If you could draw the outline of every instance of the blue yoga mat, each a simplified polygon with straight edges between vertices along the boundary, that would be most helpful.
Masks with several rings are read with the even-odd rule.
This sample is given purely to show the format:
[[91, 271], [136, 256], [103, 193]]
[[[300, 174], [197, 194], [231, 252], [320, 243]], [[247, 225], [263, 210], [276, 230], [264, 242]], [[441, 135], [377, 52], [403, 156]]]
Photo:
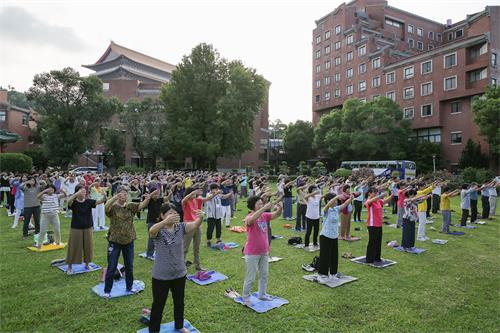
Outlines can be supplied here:
[[221, 243], [212, 245], [211, 248], [215, 250], [225, 251], [229, 249], [233, 249], [238, 247], [240, 246], [236, 243], [232, 242], [227, 242], [229, 243]]
[[446, 234], [452, 235], [459, 236], [465, 235], [465, 232], [457, 231], [451, 231]]
[[[263, 313], [275, 308], [276, 308], [289, 303], [289, 301], [285, 299], [274, 296], [268, 295], [274, 298], [270, 301], [263, 301], [258, 298], [258, 293], [253, 293], [250, 298], [252, 304], [250, 308], [258, 313]], [[235, 302], [245, 305], [242, 297], [233, 298]]]
[[189, 275], [188, 274], [187, 279], [192, 281], [197, 284], [202, 286], [221, 281], [228, 279], [228, 277], [218, 272], [214, 271], [209, 271], [208, 274], [210, 274], [210, 279], [206, 280], [200, 280], [195, 278], [195, 275]]
[[[175, 324], [172, 320], [172, 322], [165, 324], [161, 324], [160, 329], [160, 333], [178, 333], [178, 332], [175, 328]], [[188, 329], [189, 332], [193, 333], [197, 333], [199, 332], [189, 321], [185, 319], [184, 322], [184, 328]], [[147, 327], [137, 331], [137, 333], [147, 333], [149, 332], [149, 328]]]
[[[126, 296], [135, 295], [134, 294], [126, 290], [126, 283], [124, 278], [117, 281], [114, 281], [112, 290], [110, 294], [112, 299], [113, 298]], [[98, 295], [98, 296], [103, 297], [104, 295], [104, 282], [99, 283], [99, 284], [92, 288], [92, 291]], [[145, 290], [145, 285], [143, 281], [138, 280], [134, 280], [133, 284], [133, 288], [137, 289], [139, 292]]]
[[401, 252], [408, 253], [416, 254], [420, 254], [426, 251], [425, 249], [418, 248], [414, 247], [408, 250], [405, 250], [403, 247], [399, 246], [397, 247], [394, 248], [394, 249]]
[[[91, 269], [89, 270], [85, 269], [85, 264], [74, 264], [72, 267], [72, 273], [68, 275], [72, 275], [79, 274], [100, 270], [101, 268], [100, 266], [93, 263], [90, 263], [89, 265]], [[64, 265], [59, 266], [57, 267], [65, 273], [67, 273], [68, 265], [66, 264]]]

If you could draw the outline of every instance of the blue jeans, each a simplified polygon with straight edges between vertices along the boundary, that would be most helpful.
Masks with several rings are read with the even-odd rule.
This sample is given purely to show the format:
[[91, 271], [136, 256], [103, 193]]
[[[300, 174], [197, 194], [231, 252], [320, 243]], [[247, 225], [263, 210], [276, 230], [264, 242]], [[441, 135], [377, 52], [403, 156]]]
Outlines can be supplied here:
[[283, 217], [286, 218], [292, 218], [292, 209], [293, 201], [292, 197], [286, 197], [284, 198]]
[[115, 273], [117, 268], [119, 258], [121, 253], [123, 253], [125, 271], [126, 287], [127, 290], [131, 290], [133, 283], [133, 267], [134, 245], [133, 240], [131, 243], [124, 245], [111, 242], [108, 243], [108, 265], [106, 273], [104, 293], [110, 293], [113, 286], [114, 278]]

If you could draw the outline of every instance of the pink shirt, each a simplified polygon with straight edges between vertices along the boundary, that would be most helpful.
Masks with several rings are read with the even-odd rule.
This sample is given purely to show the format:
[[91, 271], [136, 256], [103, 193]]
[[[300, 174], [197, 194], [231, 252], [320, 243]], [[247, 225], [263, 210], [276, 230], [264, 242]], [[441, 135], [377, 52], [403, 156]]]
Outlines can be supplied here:
[[406, 199], [404, 193], [407, 191], [402, 190], [398, 190], [398, 196], [397, 207], [399, 207], [403, 208], [404, 206], [404, 200]]
[[369, 206], [368, 200], [365, 204], [366, 209], [367, 207], [368, 213], [367, 226], [376, 227], [382, 227], [383, 219], [383, 209], [384, 201], [381, 199], [377, 199], [377, 200], [373, 202]]
[[245, 219], [245, 223], [247, 230], [247, 241], [244, 250], [244, 255], [264, 255], [268, 254], [269, 250], [268, 227], [268, 222], [271, 222], [272, 213], [264, 212], [255, 222], [249, 225], [248, 226], [247, 221], [251, 214], [247, 215]]

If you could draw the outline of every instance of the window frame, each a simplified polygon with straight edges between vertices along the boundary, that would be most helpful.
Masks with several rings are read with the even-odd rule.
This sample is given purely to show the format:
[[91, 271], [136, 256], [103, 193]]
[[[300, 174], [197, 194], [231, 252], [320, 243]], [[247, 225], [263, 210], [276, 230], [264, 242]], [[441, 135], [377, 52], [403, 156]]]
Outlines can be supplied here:
[[[375, 76], [373, 77], [372, 78], [372, 88], [377, 88], [381, 86], [381, 80], [380, 76]], [[378, 83], [378, 85], [374, 85], [374, 80], [377, 79]]]
[[[456, 75], [451, 75], [453, 76], [444, 77], [443, 80], [443, 90], [446, 91], [450, 91], [458, 89], [458, 76]], [[451, 78], [455, 78], [455, 86], [454, 88], [446, 89], [446, 80]]]
[[[366, 55], [367, 51], [367, 49], [366, 44], [359, 46], [358, 49], [358, 56], [361, 57], [365, 55]], [[364, 50], [364, 53], [361, 54], [360, 51], [363, 50]]]
[[[414, 77], [415, 75], [414, 65], [409, 65], [411, 66], [404, 67], [403, 70], [403, 76], [404, 80], [410, 79]], [[408, 68], [412, 68], [412, 72], [411, 76], [406, 77], [406, 69], [410, 69]]]
[[[416, 35], [420, 37], [423, 37], [424, 33], [424, 29], [419, 27], [417, 27], [416, 30]], [[420, 29], [421, 33], [419, 35], [419, 31]]]
[[[372, 67], [372, 69], [377, 69], [381, 68], [381, 58], [379, 57], [375, 57], [377, 58], [373, 58], [371, 61]], [[374, 63], [377, 59], [378, 61], [378, 67], [376, 67], [375, 68]]]
[[[346, 95], [348, 96], [353, 94], [354, 93], [353, 89], [353, 85], [351, 84], [345, 86], [346, 88]], [[350, 93], [349, 91], [350, 89]]]
[[[446, 54], [443, 55], [443, 67], [444, 69], [448, 69], [454, 67], [456, 67], [458, 64], [458, 56], [457, 51], [456, 51]], [[446, 67], [446, 57], [450, 56], [453, 55], [454, 55], [455, 59], [455, 64], [448, 67]]]
[[7, 122], [7, 111], [2, 110], [1, 112], [0, 110], [0, 122]]
[[417, 47], [415, 47], [419, 50], [423, 51], [424, 49], [424, 43], [421, 41], [417, 41]]
[[349, 46], [353, 44], [354, 44], [354, 34], [348, 34], [350, 35], [346, 36], [346, 45]]
[[316, 45], [319, 45], [321, 42], [321, 35], [317, 35], [315, 38]]
[[[429, 103], [425, 104], [422, 104], [420, 108], [421, 108], [421, 118], [431, 117], [433, 114], [433, 103]], [[424, 106], [429, 106], [430, 104], [430, 111], [431, 111], [429, 115], [423, 115], [423, 112]]]
[[331, 37], [331, 32], [332, 31], [329, 30], [325, 31], [324, 35], [324, 39], [327, 40]]
[[[452, 131], [454, 132], [450, 132], [450, 145], [459, 145], [463, 144], [463, 131]], [[460, 139], [461, 139], [459, 143], [454, 143], [452, 138], [454, 137], [452, 136], [457, 134], [460, 134]]]
[[[395, 103], [397, 99], [396, 93], [395, 91], [387, 91], [386, 93], [386, 97], [394, 101]], [[390, 94], [394, 96], [394, 99], [393, 99], [388, 96]]]
[[[352, 66], [351, 68], [347, 68], [346, 71], [346, 78], [349, 79], [353, 77], [354, 73]], [[349, 73], [350, 71], [351, 75], [349, 77]]]
[[[421, 75], [427, 75], [432, 73], [433, 71], [433, 60], [431, 59], [426, 61], [421, 62]], [[423, 65], [427, 63], [429, 63], [429, 61], [431, 65], [430, 66], [430, 71], [425, 73], [424, 73], [423, 69]]]
[[346, 54], [346, 62], [354, 61], [353, 60], [354, 52], [352, 51], [348, 51]]
[[[414, 99], [415, 97], [415, 90], [414, 86], [408, 86], [403, 88], [403, 100], [407, 100]], [[411, 97], [407, 97], [406, 94], [406, 90], [408, 89], [412, 89], [413, 92]]]
[[331, 95], [330, 91], [326, 91], [324, 94], [324, 97], [325, 101], [329, 101], [331, 99]]
[[[420, 97], [421, 96], [428, 96], [433, 94], [433, 81], [429, 81], [421, 83], [421, 93]], [[430, 84], [431, 90], [430, 88], [430, 92], [429, 94], [425, 94], [425, 95], [423, 93], [423, 86], [429, 84]]]
[[[462, 28], [460, 29], [458, 29], [453, 32], [454, 36], [454, 39], [460, 38], [464, 37], [464, 29]], [[461, 31], [461, 36], [458, 36], [457, 38], [457, 32], [458, 32]]]
[[[361, 75], [366, 73], [367, 69], [366, 63], [362, 63], [358, 65], [358, 75]], [[364, 70], [365, 71], [361, 71], [361, 66], [363, 66]]]
[[[396, 81], [396, 71], [393, 71], [385, 73], [386, 79], [386, 84], [394, 84]], [[392, 74], [393, 80], [392, 82], [388, 82], [389, 73], [390, 74]]]
[[411, 49], [415, 48], [415, 44], [414, 39], [410, 38], [408, 38], [408, 44], [409, 48], [413, 48]]
[[[415, 29], [414, 25], [410, 24], [408, 24], [407, 27], [407, 32], [411, 34], [414, 34], [415, 33]], [[411, 26], [411, 30], [410, 32], [410, 28]]]
[[[460, 100], [456, 100], [458, 101], [451, 101], [450, 104], [450, 114], [452, 115], [461, 114], [462, 112], [462, 101]], [[460, 105], [459, 110], [458, 112], [452, 112], [453, 110], [452, 104], [458, 104]]]
[[[413, 119], [414, 117], [414, 106], [410, 106], [412, 107], [407, 107], [403, 108], [403, 119], [408, 120]], [[406, 117], [406, 112], [407, 110], [411, 110], [412, 111], [411, 113], [411, 117]]]
[[[341, 41], [339, 40], [340, 41], [336, 41], [334, 44], [334, 46], [335, 50], [339, 50], [341, 47]], [[338, 48], [337, 46], [338, 44]]]
[[327, 60], [326, 62], [325, 60], [324, 66], [325, 70], [329, 70], [331, 67], [331, 60]]
[[[367, 90], [367, 87], [366, 80], [360, 80], [358, 83], [358, 90], [359, 92], [363, 92]], [[361, 83], [364, 83], [364, 88], [362, 91], [361, 87]]]
[[335, 25], [335, 34], [337, 35], [341, 33], [342, 32], [341, 25], [337, 25], [336, 27]]

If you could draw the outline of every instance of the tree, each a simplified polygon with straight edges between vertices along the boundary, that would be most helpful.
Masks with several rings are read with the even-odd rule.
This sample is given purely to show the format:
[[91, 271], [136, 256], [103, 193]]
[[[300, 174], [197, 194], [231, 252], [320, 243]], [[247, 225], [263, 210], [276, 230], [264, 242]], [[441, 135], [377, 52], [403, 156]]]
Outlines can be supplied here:
[[319, 123], [315, 130], [313, 146], [329, 157], [335, 165], [339, 165], [342, 160], [400, 159], [405, 158], [410, 145], [408, 141], [411, 131], [409, 122], [402, 119], [402, 112], [397, 104], [388, 98], [381, 97], [367, 103], [356, 99], [347, 100], [344, 104], [342, 109], [336, 109], [321, 118]]
[[117, 169], [125, 164], [125, 157], [124, 152], [126, 148], [126, 142], [125, 133], [118, 129], [106, 129], [104, 136], [104, 145], [107, 151], [106, 154], [106, 166], [112, 169]]
[[416, 163], [417, 173], [422, 174], [426, 173], [433, 172], [434, 168], [433, 161], [433, 155], [435, 155], [436, 170], [440, 169], [442, 165], [441, 158], [441, 145], [437, 143], [433, 143], [425, 141], [418, 143], [414, 142], [414, 152], [411, 156], [410, 160], [411, 159]]
[[102, 81], [95, 76], [82, 77], [73, 68], [65, 68], [61, 70], [55, 70], [45, 73], [35, 75], [33, 84], [26, 96], [37, 105], [37, 110], [44, 120], [39, 124], [44, 145], [49, 157], [57, 164], [65, 168], [72, 162], [77, 155], [82, 153], [92, 146], [97, 138], [96, 134], [102, 125], [108, 121], [112, 115], [120, 109], [121, 105], [117, 99], [108, 99], [103, 96], [102, 89]]
[[49, 159], [46, 152], [43, 148], [37, 148], [39, 147], [35, 148], [31, 148], [24, 151], [23, 154], [28, 156], [32, 158], [33, 167], [38, 170], [46, 170], [49, 164]]
[[279, 119], [276, 119], [273, 123], [273, 121], [269, 124], [269, 128], [270, 132], [271, 132], [270, 137], [274, 139], [284, 139], [286, 130], [288, 126]]
[[285, 132], [284, 141], [284, 148], [286, 153], [287, 159], [292, 165], [297, 165], [303, 159], [308, 159], [313, 156], [312, 145], [314, 137], [314, 131], [311, 123], [306, 121], [299, 120], [292, 124], [289, 125]]
[[488, 158], [481, 151], [481, 145], [475, 143], [469, 138], [465, 147], [462, 152], [459, 164], [460, 170], [468, 167], [481, 168], [488, 168]]
[[16, 91], [13, 87], [9, 87], [11, 88], [8, 92], [8, 100], [11, 105], [13, 105], [26, 109], [34, 108], [34, 103], [28, 99], [25, 93]]
[[158, 99], [154, 99], [150, 97], [146, 97], [142, 102], [135, 99], [129, 100], [121, 116], [121, 121], [132, 141], [132, 146], [140, 158], [139, 166], [144, 168], [144, 160], [147, 155], [153, 168], [156, 164], [156, 158], [162, 153], [163, 147], [167, 146], [164, 139], [166, 122], [166, 115], [164, 106]]
[[479, 128], [479, 134], [486, 138], [489, 145], [490, 159], [495, 166], [498, 166], [498, 158], [500, 154], [500, 86], [495, 85], [487, 88], [483, 96], [474, 98], [472, 104], [472, 109], [474, 116], [474, 120]]
[[301, 175], [308, 175], [309, 173], [309, 169], [308, 164], [304, 161], [300, 161], [298, 167], [298, 173]]
[[326, 175], [327, 171], [325, 166], [323, 162], [319, 161], [317, 162], [316, 162], [314, 167], [311, 170], [311, 176], [316, 177]]
[[191, 157], [195, 168], [215, 166], [218, 157], [235, 157], [252, 148], [252, 140], [253, 122], [261, 107], [266, 97], [266, 81], [252, 69], [244, 67], [240, 61], [228, 61], [220, 57], [219, 53], [211, 45], [201, 44], [192, 49], [191, 55], [185, 56], [172, 74], [171, 81], [163, 86], [160, 97], [166, 108], [167, 118], [167, 135], [166, 142], [177, 159]]
[[288, 175], [290, 173], [290, 169], [286, 161], [282, 161], [279, 167], [279, 174], [281, 174]]

